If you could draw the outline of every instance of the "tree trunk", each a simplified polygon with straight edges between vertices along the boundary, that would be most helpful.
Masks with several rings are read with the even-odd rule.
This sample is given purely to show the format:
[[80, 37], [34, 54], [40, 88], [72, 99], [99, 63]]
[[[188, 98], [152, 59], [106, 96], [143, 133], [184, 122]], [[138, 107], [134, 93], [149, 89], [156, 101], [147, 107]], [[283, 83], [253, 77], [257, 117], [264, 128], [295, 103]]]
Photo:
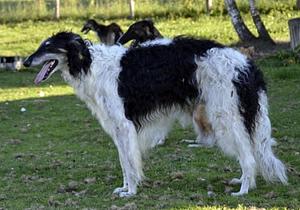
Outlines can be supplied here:
[[251, 15], [254, 23], [256, 27], [257, 31], [259, 35], [258, 39], [260, 39], [264, 41], [271, 42], [269, 43], [275, 44], [275, 43], [272, 39], [267, 30], [262, 20], [261, 19], [259, 12], [256, 7], [255, 4], [255, 0], [249, 0], [250, 12]]
[[42, 0], [36, 0], [37, 10], [39, 17], [41, 15], [42, 7]]
[[205, 0], [205, 5], [206, 13], [209, 14], [210, 14], [210, 12], [212, 8], [212, 1], [214, 0]]
[[135, 3], [134, 0], [129, 0], [130, 14], [130, 18], [134, 18], [135, 16], [135, 12], [134, 7]]
[[297, 0], [296, 3], [296, 7], [299, 11], [300, 9], [300, 0]]
[[294, 18], [296, 19], [291, 19], [288, 21], [290, 36], [290, 40], [291, 48], [294, 49], [298, 46], [300, 45], [300, 18]]
[[55, 18], [58, 19], [60, 18], [60, 0], [56, 0], [55, 11]]
[[229, 14], [231, 18], [231, 21], [238, 35], [240, 40], [244, 42], [250, 42], [254, 40], [256, 40], [256, 38], [251, 32], [245, 24], [241, 16], [236, 4], [235, 0], [225, 0], [225, 3]]

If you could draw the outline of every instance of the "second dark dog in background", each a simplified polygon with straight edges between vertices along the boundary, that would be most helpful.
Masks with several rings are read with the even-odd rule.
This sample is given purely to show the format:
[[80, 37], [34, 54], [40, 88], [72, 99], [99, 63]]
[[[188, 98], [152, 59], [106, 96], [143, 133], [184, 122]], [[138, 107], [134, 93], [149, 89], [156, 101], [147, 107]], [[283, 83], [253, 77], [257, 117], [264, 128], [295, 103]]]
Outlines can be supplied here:
[[119, 38], [123, 35], [123, 32], [118, 24], [114, 23], [112, 23], [106, 26], [106, 25], [101, 24], [97, 23], [94, 19], [89, 19], [84, 25], [81, 31], [82, 32], [86, 34], [91, 30], [95, 32], [96, 32], [97, 35], [100, 41], [106, 45], [112, 45], [116, 43]]
[[134, 40], [134, 41], [131, 45], [131, 47], [136, 47], [143, 43], [147, 41], [152, 40], [159, 38], [163, 38], [163, 37], [156, 27], [154, 25], [153, 21], [149, 20], [140, 20], [142, 21], [138, 21], [132, 24], [128, 29], [121, 37], [118, 41], [119, 43], [123, 45], [132, 40]]

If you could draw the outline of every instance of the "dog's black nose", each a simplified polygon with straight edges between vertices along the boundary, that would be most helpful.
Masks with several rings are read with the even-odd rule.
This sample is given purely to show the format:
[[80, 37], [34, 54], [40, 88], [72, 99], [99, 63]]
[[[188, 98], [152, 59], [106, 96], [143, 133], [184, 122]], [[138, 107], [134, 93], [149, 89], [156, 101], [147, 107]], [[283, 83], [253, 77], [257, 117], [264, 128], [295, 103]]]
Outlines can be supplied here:
[[23, 63], [24, 66], [26, 67], [30, 67], [30, 66], [32, 62], [32, 61], [31, 57], [27, 57]]

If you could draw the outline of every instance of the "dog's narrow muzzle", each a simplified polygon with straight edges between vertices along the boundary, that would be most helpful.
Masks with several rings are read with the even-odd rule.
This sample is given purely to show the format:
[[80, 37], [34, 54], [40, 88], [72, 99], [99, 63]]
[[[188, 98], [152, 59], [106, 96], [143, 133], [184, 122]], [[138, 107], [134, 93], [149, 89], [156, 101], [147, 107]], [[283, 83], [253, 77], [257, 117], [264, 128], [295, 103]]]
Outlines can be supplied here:
[[29, 57], [27, 57], [23, 63], [24, 66], [26, 67], [30, 67], [32, 62], [32, 59], [30, 55]]
[[125, 44], [130, 40], [128, 39], [126, 34], [123, 34], [117, 41], [117, 43], [121, 44], [121, 45]]

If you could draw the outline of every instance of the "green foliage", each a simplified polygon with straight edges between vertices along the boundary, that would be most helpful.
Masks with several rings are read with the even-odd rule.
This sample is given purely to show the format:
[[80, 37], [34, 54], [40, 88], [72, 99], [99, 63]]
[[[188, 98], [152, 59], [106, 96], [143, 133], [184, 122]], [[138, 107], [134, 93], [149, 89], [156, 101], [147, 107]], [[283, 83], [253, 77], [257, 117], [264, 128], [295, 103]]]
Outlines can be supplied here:
[[278, 52], [273, 56], [280, 60], [280, 64], [283, 66], [288, 66], [292, 64], [300, 64], [300, 45], [293, 50], [283, 50]]
[[[75, 20], [71, 19], [66, 19], [59, 21], [28, 21], [17, 23], [0, 24], [0, 55], [25, 56], [34, 51], [42, 40], [59, 31], [66, 30], [72, 31], [80, 34], [85, 38], [97, 41], [94, 34], [89, 32], [88, 36], [80, 33], [80, 30], [86, 19]], [[218, 41], [225, 44], [230, 44], [238, 42], [238, 38], [233, 28], [229, 17], [225, 16], [209, 16], [202, 14], [196, 17], [180, 18], [165, 18], [153, 17], [155, 24], [164, 36], [169, 37], [177, 36], [181, 34], [211, 39]], [[289, 40], [287, 22], [290, 17], [296, 17], [299, 13], [291, 11], [288, 15], [279, 12], [272, 15], [262, 15], [262, 17], [265, 22], [266, 26], [269, 30], [271, 35], [275, 40], [284, 41]], [[121, 19], [115, 19], [114, 21], [121, 25], [121, 26], [124, 31], [136, 20]], [[246, 14], [245, 19], [247, 24], [254, 33], [255, 31], [255, 27], [250, 16]], [[96, 20], [104, 24], [109, 24], [112, 20], [106, 20], [96, 17]]]
[[[129, 14], [129, 9], [128, 2], [123, 0], [63, 0], [61, 3], [61, 18], [81, 19], [91, 17], [97, 17], [103, 19], [126, 18]], [[136, 3], [136, 15], [138, 18], [157, 17], [166, 17], [170, 18], [181, 17], [190, 17], [197, 18], [200, 14], [205, 14], [205, 0], [138, 0]], [[55, 2], [54, 0], [14, 0], [8, 1], [0, 0], [0, 23], [14, 22], [18, 22], [26, 20], [49, 20], [53, 19]], [[287, 13], [296, 9], [294, 0], [275, 0], [271, 1], [267, 0], [261, 0], [256, 2], [259, 10], [262, 14], [269, 14], [275, 12]], [[226, 14], [226, 9], [224, 5], [224, 0], [214, 0], [211, 15], [219, 15]], [[249, 6], [247, 0], [237, 0], [239, 8], [243, 13], [249, 13]]]

